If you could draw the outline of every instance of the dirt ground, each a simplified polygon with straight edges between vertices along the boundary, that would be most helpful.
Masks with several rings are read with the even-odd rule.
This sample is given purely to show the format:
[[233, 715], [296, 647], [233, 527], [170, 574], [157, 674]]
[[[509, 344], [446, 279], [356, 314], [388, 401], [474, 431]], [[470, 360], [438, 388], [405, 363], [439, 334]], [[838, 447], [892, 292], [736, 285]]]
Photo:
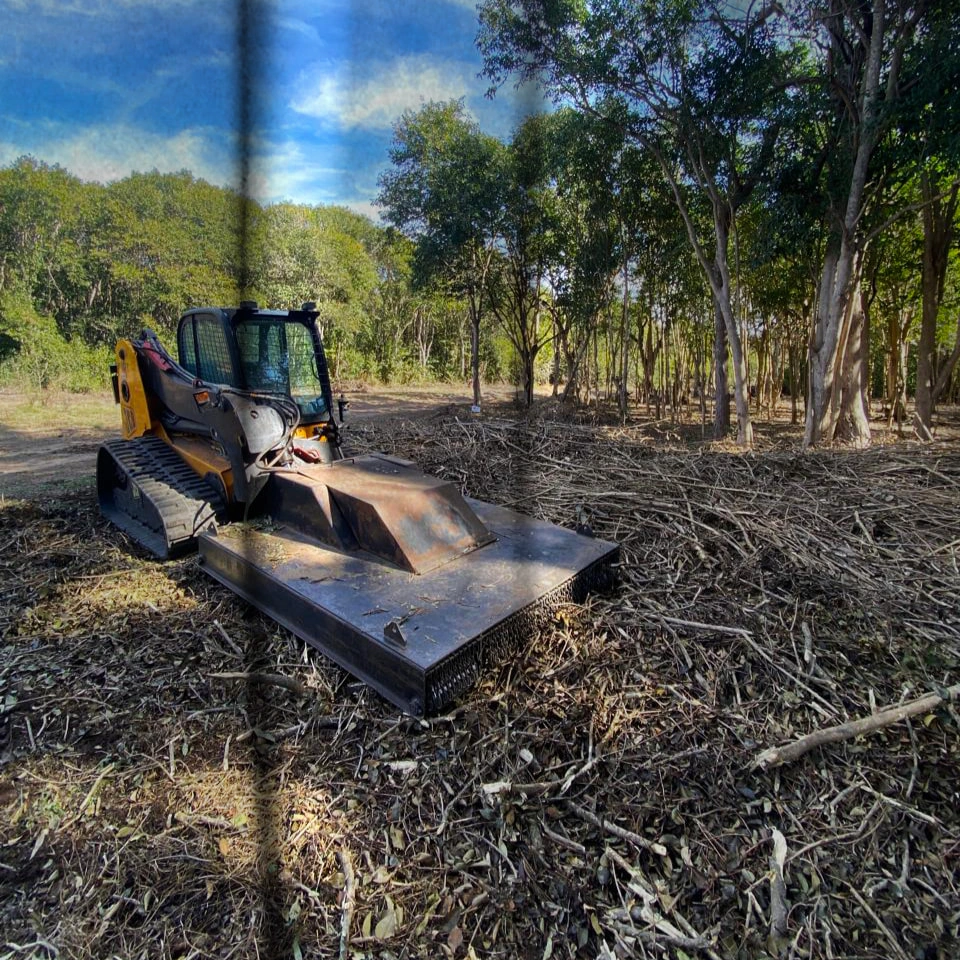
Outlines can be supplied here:
[[[620, 544], [619, 584], [609, 593], [555, 608], [522, 643], [488, 660], [477, 683], [440, 717], [409, 718], [201, 572], [196, 557], [157, 563], [101, 518], [92, 495], [93, 458], [100, 439], [115, 435], [116, 409], [101, 399], [0, 400], [0, 960], [267, 958], [302, 960], [625, 960], [629, 958], [951, 960], [960, 954], [960, 719], [949, 691], [960, 682], [960, 447], [951, 419], [932, 445], [881, 434], [872, 450], [800, 452], [796, 426], [759, 424], [758, 449], [746, 455], [703, 439], [698, 425], [558, 411], [547, 403], [522, 416], [504, 395], [476, 419], [461, 393], [400, 390], [353, 394], [351, 446], [406, 456], [474, 496]], [[933, 693], [944, 702], [871, 734], [830, 743], [782, 766], [759, 760], [770, 747]]]
[[[98, 446], [119, 433], [119, 411], [111, 395], [68, 395], [46, 394], [30, 396], [19, 393], [0, 391], [0, 496], [17, 497], [39, 488], [84, 485], [94, 474]], [[346, 418], [348, 437], [350, 424], [385, 418], [414, 418], [456, 411], [468, 416], [473, 396], [469, 388], [452, 386], [414, 386], [399, 388], [363, 385], [349, 392]], [[493, 385], [484, 388], [484, 408], [500, 409], [511, 404], [515, 391], [509, 386]]]

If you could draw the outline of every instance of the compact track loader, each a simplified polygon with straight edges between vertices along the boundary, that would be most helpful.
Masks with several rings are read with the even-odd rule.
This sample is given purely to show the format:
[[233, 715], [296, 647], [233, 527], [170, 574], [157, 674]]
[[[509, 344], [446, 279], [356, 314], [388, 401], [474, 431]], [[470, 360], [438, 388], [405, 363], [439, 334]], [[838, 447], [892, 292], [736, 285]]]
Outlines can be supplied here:
[[122, 437], [99, 448], [97, 468], [98, 499], [105, 516], [161, 560], [199, 548], [201, 566], [212, 576], [413, 715], [439, 711], [475, 681], [491, 658], [520, 644], [562, 600], [581, 600], [589, 591], [612, 584], [618, 547], [490, 504], [465, 499], [454, 484], [422, 474], [411, 461], [381, 454], [344, 457], [314, 304], [296, 310], [268, 312], [247, 301], [237, 309], [193, 308], [179, 320], [177, 362], [151, 331], [117, 344], [113, 386], [122, 417]]

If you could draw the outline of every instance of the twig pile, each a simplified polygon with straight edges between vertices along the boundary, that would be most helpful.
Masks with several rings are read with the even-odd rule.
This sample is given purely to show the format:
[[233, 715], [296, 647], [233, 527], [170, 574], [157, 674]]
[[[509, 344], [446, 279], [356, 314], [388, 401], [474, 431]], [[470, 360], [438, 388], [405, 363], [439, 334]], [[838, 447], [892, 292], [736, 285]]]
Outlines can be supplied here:
[[863, 739], [829, 745], [775, 771], [752, 768], [759, 751], [956, 683], [960, 644], [960, 449], [897, 446], [865, 453], [737, 455], [658, 448], [631, 430], [450, 418], [353, 428], [354, 448], [393, 451], [461, 484], [467, 492], [622, 544], [621, 586], [611, 595], [559, 611], [552, 626], [491, 672], [450, 714], [426, 721], [408, 719], [200, 574], [193, 559], [166, 565], [133, 559], [122, 536], [103, 527], [87, 497], [49, 505], [9, 504], [0, 514], [0, 564], [9, 587], [0, 603], [0, 682], [12, 738], [0, 776], [0, 956], [327, 957], [952, 957], [960, 919], [957, 719], [951, 703]]

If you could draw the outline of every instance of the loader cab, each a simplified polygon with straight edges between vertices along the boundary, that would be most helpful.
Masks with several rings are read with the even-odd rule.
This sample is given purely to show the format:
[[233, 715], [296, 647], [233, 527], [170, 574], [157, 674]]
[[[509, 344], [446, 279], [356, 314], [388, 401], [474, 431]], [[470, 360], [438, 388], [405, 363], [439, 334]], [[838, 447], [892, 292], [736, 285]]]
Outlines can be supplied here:
[[202, 308], [189, 311], [181, 318], [177, 338], [180, 365], [201, 380], [258, 393], [281, 394], [294, 400], [299, 408], [302, 425], [332, 421], [332, 395], [327, 365], [317, 328], [315, 304], [305, 303], [300, 310], [280, 311], [260, 310], [254, 302], [243, 302], [238, 309]]

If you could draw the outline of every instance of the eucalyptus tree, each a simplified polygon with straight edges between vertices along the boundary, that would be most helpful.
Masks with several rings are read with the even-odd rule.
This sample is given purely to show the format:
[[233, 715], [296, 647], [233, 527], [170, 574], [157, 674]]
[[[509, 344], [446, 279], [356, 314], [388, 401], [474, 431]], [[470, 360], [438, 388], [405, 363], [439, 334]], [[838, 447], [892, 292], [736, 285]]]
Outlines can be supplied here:
[[[728, 343], [732, 352], [739, 442], [752, 443], [745, 356], [732, 301], [729, 243], [737, 212], [748, 201], [765, 170], [780, 128], [778, 113], [786, 97], [786, 79], [794, 70], [795, 51], [777, 32], [776, 3], [756, 14], [697, 0], [588, 0], [579, 4], [561, 0], [486, 0], [481, 4], [478, 43], [485, 60], [485, 71], [496, 87], [512, 76], [542, 83], [557, 102], [574, 102], [579, 108], [622, 124], [629, 137], [655, 158], [683, 220], [686, 235], [715, 299], [718, 342]], [[710, 210], [710, 229], [703, 230], [691, 206], [691, 195]]]
[[162, 334], [170, 335], [183, 308], [188, 304], [236, 302], [240, 294], [243, 259], [238, 229], [242, 199], [235, 193], [194, 178], [190, 173], [162, 174], [155, 172], [147, 174], [135, 173], [106, 187], [103, 227], [96, 234], [95, 254], [102, 276], [102, 295], [105, 310], [119, 326], [111, 335], [135, 333], [144, 323], [154, 327]]
[[564, 401], [579, 388], [584, 359], [601, 317], [614, 296], [614, 283], [620, 264], [620, 249], [623, 232], [615, 211], [615, 175], [624, 144], [621, 131], [569, 106], [540, 118], [552, 179], [552, 214], [546, 270], [551, 296], [547, 302], [554, 322], [554, 393], [561, 378], [565, 379]]
[[870, 246], [864, 268], [864, 280], [860, 288], [869, 292], [873, 302], [867, 318], [878, 335], [872, 354], [883, 368], [883, 396], [889, 424], [895, 421], [901, 425], [907, 417], [908, 353], [911, 342], [917, 342], [917, 329], [920, 325], [922, 275], [917, 269], [918, 256], [923, 244], [921, 229], [916, 217], [898, 219]]
[[368, 219], [343, 208], [322, 208], [284, 203], [267, 207], [250, 218], [247, 237], [248, 273], [251, 295], [276, 306], [295, 307], [308, 300], [316, 302], [321, 326], [326, 339], [341, 346], [356, 334], [369, 307], [378, 282], [377, 266], [374, 255], [377, 248], [377, 230]]
[[390, 158], [393, 166], [381, 176], [378, 202], [388, 222], [416, 240], [415, 275], [421, 283], [444, 282], [450, 289], [464, 295], [468, 301], [471, 324], [471, 363], [475, 406], [480, 404], [480, 325], [487, 306], [488, 283], [503, 214], [506, 173], [505, 149], [499, 141], [482, 133], [475, 121], [469, 118], [462, 101], [430, 102], [417, 111], [406, 111], [394, 126]]
[[929, 437], [934, 409], [960, 355], [960, 319], [957, 323], [956, 349], [936, 371], [938, 317], [944, 300], [949, 262], [955, 241], [960, 200], [960, 63], [960, 8], [955, 4], [932, 3], [929, 13], [917, 26], [916, 35], [907, 50], [903, 69], [908, 78], [898, 105], [896, 151], [906, 173], [917, 182], [920, 194], [920, 217], [923, 233], [922, 262], [922, 310], [917, 358], [916, 423], [920, 436]]
[[799, 5], [803, 28], [807, 30], [817, 57], [816, 84], [809, 89], [820, 105], [820, 120], [826, 133], [822, 152], [823, 184], [828, 203], [827, 238], [821, 266], [810, 352], [810, 392], [804, 441], [807, 445], [840, 440], [863, 446], [871, 442], [867, 404], [868, 346], [859, 295], [866, 247], [880, 227], [869, 219], [888, 183], [877, 171], [878, 150], [898, 120], [897, 107], [903, 93], [927, 67], [907, 58], [919, 27], [923, 29], [932, 10], [946, 4], [940, 0], [817, 0]]
[[87, 334], [87, 320], [98, 313], [100, 288], [92, 255], [103, 222], [104, 188], [97, 184], [85, 184], [61, 167], [24, 157], [0, 172], [0, 293], [28, 299], [40, 313], [54, 317], [62, 333], [72, 336]]
[[413, 243], [391, 228], [386, 231], [377, 256], [378, 281], [372, 304], [355, 335], [361, 374], [375, 371], [383, 381], [390, 380], [402, 362], [412, 320], [416, 310], [416, 294], [412, 291], [410, 282]]
[[556, 208], [551, 153], [552, 124], [549, 118], [533, 114], [519, 125], [504, 155], [502, 212], [494, 237], [498, 254], [490, 280], [490, 305], [500, 327], [516, 352], [525, 405], [533, 403], [536, 361], [541, 350], [553, 337], [552, 326], [547, 323], [549, 295], [546, 284], [549, 261], [554, 250], [553, 239], [556, 221]]

